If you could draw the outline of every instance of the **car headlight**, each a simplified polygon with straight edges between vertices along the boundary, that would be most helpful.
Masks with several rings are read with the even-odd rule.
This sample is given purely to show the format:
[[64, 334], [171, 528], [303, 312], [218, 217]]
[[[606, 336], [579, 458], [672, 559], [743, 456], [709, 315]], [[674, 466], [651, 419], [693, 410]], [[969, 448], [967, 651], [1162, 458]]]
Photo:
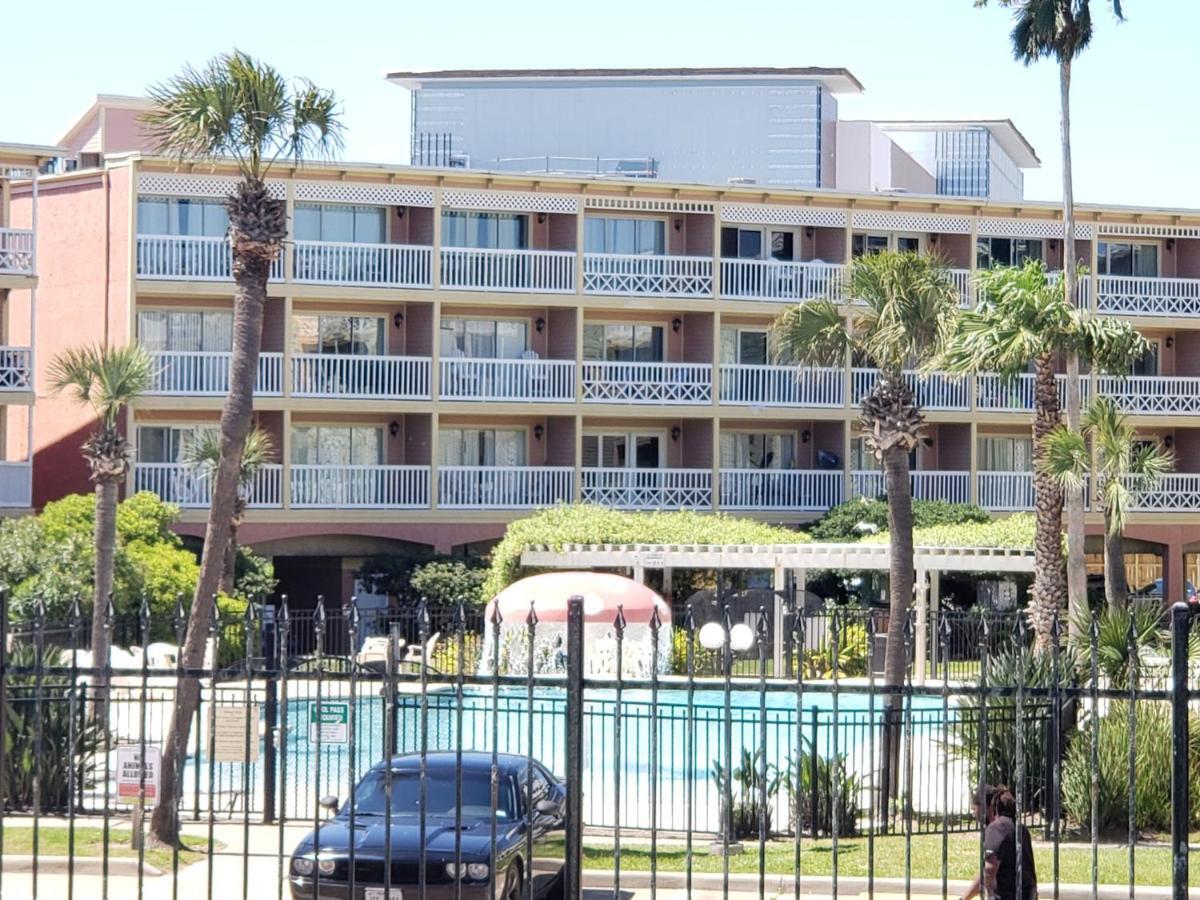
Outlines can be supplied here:
[[317, 867], [320, 874], [325, 875], [331, 875], [335, 873], [337, 863], [336, 859], [328, 858], [320, 858], [317, 864]]
[[481, 881], [487, 879], [489, 875], [489, 866], [485, 863], [469, 863], [465, 865], [466, 870], [466, 874], [469, 879]]
[[291, 866], [293, 874], [303, 877], [311, 876], [314, 867], [314, 863], [312, 859], [308, 857], [294, 857]]
[[454, 863], [448, 863], [445, 867], [445, 871], [448, 877], [453, 880], [456, 880], [461, 877], [463, 870], [465, 870], [465, 865], [461, 866]]

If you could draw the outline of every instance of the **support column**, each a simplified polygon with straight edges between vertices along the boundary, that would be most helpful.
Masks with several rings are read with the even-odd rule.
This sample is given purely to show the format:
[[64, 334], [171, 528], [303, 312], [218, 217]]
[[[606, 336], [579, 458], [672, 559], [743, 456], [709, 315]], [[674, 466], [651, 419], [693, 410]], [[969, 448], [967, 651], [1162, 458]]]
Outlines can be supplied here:
[[940, 669], [941, 662], [940, 655], [941, 644], [940, 587], [940, 571], [934, 570], [929, 573], [930, 643], [930, 654], [932, 675], [936, 678]]
[[778, 677], [783, 673], [786, 650], [786, 636], [784, 632], [784, 617], [785, 607], [784, 598], [787, 585], [785, 568], [776, 560], [773, 571], [773, 588], [774, 592], [772, 625], [773, 631], [773, 676]]
[[[442, 206], [442, 188], [439, 184], [433, 191], [433, 219], [431, 279], [431, 288], [434, 292], [441, 290]], [[435, 322], [435, 340], [440, 328], [440, 322]]]
[[285, 408], [282, 412], [280, 460], [281, 464], [281, 503], [284, 510], [291, 507], [291, 448], [292, 442], [291, 409]]
[[436, 410], [431, 414], [430, 433], [430, 483], [429, 487], [430, 509], [437, 509], [438, 504], [439, 458], [439, 425], [440, 421], [439, 414]]
[[916, 617], [914, 643], [914, 683], [924, 684], [926, 678], [928, 657], [927, 653], [928, 597], [929, 586], [926, 571], [918, 568], [914, 584], [916, 607]]
[[852, 420], [845, 420], [843, 424], [843, 455], [842, 459], [843, 471], [843, 501], [850, 501], [852, 493], [851, 457], [852, 439]]
[[970, 468], [969, 481], [969, 503], [974, 504], [979, 504], [977, 469], [978, 443], [977, 425], [973, 420], [970, 425], [969, 464]]

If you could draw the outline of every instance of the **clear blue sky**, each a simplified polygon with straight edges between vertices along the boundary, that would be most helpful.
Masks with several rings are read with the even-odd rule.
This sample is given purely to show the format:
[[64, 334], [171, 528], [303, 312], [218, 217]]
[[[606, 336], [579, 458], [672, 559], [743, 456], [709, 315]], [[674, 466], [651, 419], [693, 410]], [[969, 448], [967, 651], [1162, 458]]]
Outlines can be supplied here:
[[[849, 68], [867, 88], [862, 96], [840, 98], [843, 117], [1011, 117], [1037, 150], [1044, 166], [1027, 174], [1027, 197], [1056, 200], [1060, 195], [1058, 68], [1047, 60], [1028, 69], [1012, 61], [1008, 41], [1009, 13], [995, 6], [977, 11], [970, 0], [814, 0], [718, 2], [707, 0], [460, 0], [456, 3], [404, 0], [290, 0], [285, 4], [232, 0], [109, 7], [79, 0], [59, 0], [52, 16], [11, 17], [0, 73], [0, 141], [55, 142], [96, 93], [138, 94], [150, 83], [234, 46], [263, 57], [288, 74], [305, 75], [342, 98], [347, 132], [345, 159], [399, 163], [407, 157], [408, 101], [406, 92], [381, 80], [383, 71], [449, 68], [628, 66], [837, 66]], [[1200, 140], [1200, 118], [1195, 113], [1196, 88], [1200, 83], [1200, 3], [1190, 0], [1126, 0], [1127, 23], [1115, 24], [1104, 0], [1092, 0], [1098, 29], [1092, 46], [1074, 67], [1073, 134], [1077, 201], [1200, 207], [1200, 186], [1195, 160]]]

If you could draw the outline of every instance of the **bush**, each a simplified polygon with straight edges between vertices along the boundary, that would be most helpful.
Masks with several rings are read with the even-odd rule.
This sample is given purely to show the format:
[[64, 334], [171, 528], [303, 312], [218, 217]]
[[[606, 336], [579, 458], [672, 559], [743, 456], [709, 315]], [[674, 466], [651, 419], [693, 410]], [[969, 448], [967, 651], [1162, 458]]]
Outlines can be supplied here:
[[[1129, 601], [1127, 607], [1115, 612], [1105, 607], [1098, 617], [1096, 661], [1100, 675], [1114, 688], [1125, 688], [1128, 683], [1130, 656], [1130, 628], [1132, 623], [1133, 635], [1132, 650], [1139, 657], [1144, 650], [1166, 651], [1169, 646], [1169, 637], [1158, 630], [1162, 619], [1162, 605], [1158, 599], [1136, 599]], [[1082, 682], [1091, 679], [1091, 622], [1085, 619], [1077, 629], [1078, 634], [1072, 645]]]
[[468, 605], [481, 605], [483, 601], [482, 588], [488, 571], [477, 563], [469, 563], [459, 559], [430, 562], [414, 567], [409, 581], [411, 590], [421, 597], [425, 598], [430, 605], [452, 609], [461, 599]]
[[[870, 648], [866, 626], [857, 622], [842, 624], [838, 642], [836, 674], [840, 677], [859, 677], [867, 674]], [[835, 673], [833, 649], [833, 643], [830, 639], [822, 649], [805, 651], [801, 662], [804, 677], [811, 679], [831, 679]]]
[[835, 797], [838, 804], [838, 836], [852, 836], [858, 833], [862, 811], [860, 803], [862, 783], [860, 778], [847, 772], [845, 755], [839, 755], [831, 760], [816, 756], [816, 789], [813, 788], [813, 756], [809, 749], [790, 762], [782, 781], [789, 800], [790, 824], [793, 832], [810, 833], [814, 831], [832, 837]]
[[[867, 522], [879, 531], [886, 531], [888, 524], [886, 500], [859, 498], [835, 506], [807, 528], [808, 533], [814, 540], [830, 542], [856, 542], [865, 537], [860, 525]], [[914, 528], [923, 528], [970, 523], [986, 523], [992, 521], [990, 514], [980, 507], [966, 504], [956, 504], [940, 500], [913, 500]]]
[[[1135, 807], [1135, 828], [1145, 832], [1169, 832], [1171, 825], [1171, 767], [1168, 760], [1172, 740], [1170, 707], [1166, 703], [1138, 701], [1136, 706]], [[1101, 831], [1124, 839], [1128, 833], [1129, 767], [1128, 705], [1122, 701], [1113, 703], [1107, 713], [1099, 718], [1097, 735], [1099, 796], [1097, 823]], [[1068, 821], [1081, 828], [1090, 828], [1092, 767], [1091, 752], [1092, 729], [1098, 723], [1094, 720], [1079, 731], [1069, 747], [1062, 773], [1062, 806]], [[1192, 798], [1200, 796], [1200, 717], [1193, 715], [1191, 719], [1190, 789]], [[1190, 810], [1190, 827], [1200, 826], [1200, 805], [1193, 803]]]
[[[914, 546], [1001, 548], [1033, 548], [1036, 519], [1033, 514], [1019, 513], [1004, 518], [982, 522], [967, 522], [960, 524], [947, 524], [918, 527], [914, 530]], [[889, 538], [886, 531], [864, 537], [864, 542], [887, 543]]]
[[[743, 750], [740, 765], [733, 770], [730, 788], [732, 803], [732, 813], [724, 811], [726, 785], [725, 768], [715, 760], [712, 766], [712, 775], [721, 797], [722, 820], [730, 824], [730, 837], [738, 838], [758, 836], [761, 824], [765, 826], [765, 833], [769, 835], [772, 829], [771, 817], [774, 798], [778, 793], [781, 777], [776, 767], [763, 764], [762, 750], [757, 750], [752, 754], [747, 750]], [[761, 804], [765, 790], [766, 809]]]

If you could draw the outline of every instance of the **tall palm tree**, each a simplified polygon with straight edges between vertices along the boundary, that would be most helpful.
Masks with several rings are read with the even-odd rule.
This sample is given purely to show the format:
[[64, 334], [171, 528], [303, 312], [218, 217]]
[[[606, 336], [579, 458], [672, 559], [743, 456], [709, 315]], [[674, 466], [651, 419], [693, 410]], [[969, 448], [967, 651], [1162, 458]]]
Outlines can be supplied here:
[[[1132, 326], [1110, 317], [1093, 316], [1068, 301], [1063, 282], [1051, 283], [1041, 262], [1030, 260], [1021, 267], [998, 267], [978, 273], [980, 301], [976, 309], [960, 313], [955, 331], [938, 366], [957, 373], [996, 372], [1011, 379], [1034, 368], [1033, 452], [1036, 514], [1035, 579], [1027, 615], [1040, 648], [1049, 646], [1056, 611], [1067, 594], [1062, 551], [1063, 483], [1051, 476], [1040, 463], [1046, 455], [1048, 438], [1061, 421], [1060, 399], [1054, 371], [1055, 357], [1070, 355], [1085, 358], [1095, 368], [1113, 373], [1127, 372], [1131, 362], [1145, 353], [1148, 344]], [[1082, 605], [1071, 594], [1070, 619], [1073, 623], [1086, 608], [1086, 593]]]
[[[117, 532], [117, 506], [120, 487], [129, 470], [129, 445], [121, 429], [122, 414], [139, 396], [151, 387], [155, 367], [148, 354], [138, 345], [116, 346], [97, 345], [67, 349], [53, 360], [47, 373], [54, 394], [69, 391], [80, 404], [91, 408], [98, 418], [98, 426], [81, 447], [95, 487], [95, 517], [94, 522], [95, 564], [91, 642], [93, 665], [100, 670], [109, 656], [108, 632], [105, 627], [107, 608], [113, 589]], [[104, 674], [98, 671], [94, 679], [99, 688], [97, 697], [103, 697]], [[103, 722], [104, 705], [98, 699], [94, 711]]]
[[[878, 368], [879, 378], [861, 401], [860, 421], [866, 446], [882, 463], [885, 475], [890, 546], [889, 591], [890, 613], [885, 654], [884, 681], [890, 710], [899, 710], [906, 663], [904, 628], [913, 598], [914, 578], [913, 517], [909, 457], [922, 438], [924, 419], [905, 369], [926, 367], [941, 355], [954, 326], [959, 296], [942, 263], [928, 256], [889, 252], [857, 258], [851, 265], [848, 282], [849, 296], [855, 299], [849, 322], [833, 298], [807, 301], [786, 311], [773, 326], [772, 335], [777, 355], [787, 362], [815, 365], [843, 365], [848, 351]], [[884, 758], [892, 761], [895, 747]], [[883, 804], [891, 791], [884, 791]]]
[[1082, 433], [1059, 426], [1049, 435], [1042, 465], [1048, 475], [1065, 485], [1082, 487], [1090, 467], [1088, 440], [1095, 448], [1094, 482], [1096, 495], [1104, 515], [1104, 568], [1106, 601], [1111, 614], [1118, 614], [1125, 609], [1128, 599], [1128, 586], [1124, 559], [1123, 532], [1129, 510], [1137, 493], [1149, 488], [1170, 469], [1173, 463], [1173, 454], [1160, 448], [1156, 441], [1138, 442], [1136, 431], [1111, 397], [1099, 396], [1092, 400], [1084, 416]]
[[[234, 194], [226, 199], [235, 286], [230, 387], [220, 418], [220, 452], [215, 474], [200, 573], [182, 653], [185, 667], [201, 666], [215, 596], [219, 589], [237, 501], [243, 451], [251, 425], [253, 391], [257, 370], [269, 271], [281, 251], [287, 232], [285, 201], [270, 196], [266, 177], [281, 158], [298, 165], [305, 157], [333, 154], [342, 144], [335, 96], [303, 80], [291, 86], [274, 68], [239, 51], [218, 56], [200, 70], [187, 66], [180, 74], [150, 89], [154, 105], [143, 120], [159, 151], [184, 163], [197, 160], [233, 162], [241, 177]], [[182, 760], [200, 688], [195, 677], [183, 679], [163, 758], [164, 772], [174, 773]], [[153, 838], [168, 845], [177, 842], [175, 779], [168, 775], [150, 825]]]
[[[1059, 70], [1063, 196], [1063, 279], [1067, 298], [1075, 298], [1078, 268], [1075, 247], [1075, 226], [1070, 128], [1070, 90], [1073, 60], [1087, 48], [1094, 33], [1090, 0], [997, 0], [999, 6], [1013, 10], [1013, 21], [1010, 38], [1014, 58], [1027, 66], [1047, 57], [1057, 61]], [[1070, 606], [1076, 610], [1086, 606], [1086, 568], [1084, 554], [1084, 503], [1082, 487], [1070, 487], [1066, 492], [1068, 562], [1067, 578]], [[1068, 427], [1080, 431], [1082, 408], [1080, 361], [1077, 354], [1069, 351], [1066, 358], [1066, 410]], [[1118, 22], [1123, 20], [1122, 0], [1107, 0]], [[988, 0], [974, 0], [977, 7], [987, 6]]]
[[[263, 469], [274, 461], [275, 453], [274, 442], [269, 433], [256, 426], [247, 435], [241, 460], [239, 475], [239, 486], [224, 556], [220, 584], [220, 592], [229, 596], [233, 592], [236, 574], [236, 563], [239, 549], [238, 534], [256, 478]], [[213, 479], [219, 463], [220, 455], [220, 441], [215, 431], [205, 430], [188, 446], [182, 461]]]

